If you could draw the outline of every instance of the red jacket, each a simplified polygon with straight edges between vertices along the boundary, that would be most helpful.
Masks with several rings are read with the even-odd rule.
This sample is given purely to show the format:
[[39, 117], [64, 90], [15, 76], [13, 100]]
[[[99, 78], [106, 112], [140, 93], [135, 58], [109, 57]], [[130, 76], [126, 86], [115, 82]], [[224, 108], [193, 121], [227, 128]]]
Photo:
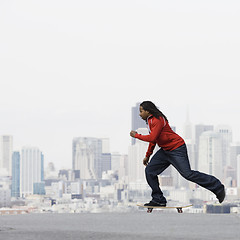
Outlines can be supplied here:
[[156, 118], [152, 115], [150, 115], [147, 120], [150, 134], [148, 135], [142, 135], [137, 133], [134, 137], [143, 141], [149, 142], [149, 146], [146, 155], [146, 157], [148, 157], [152, 154], [156, 144], [164, 150], [167, 151], [171, 151], [179, 147], [185, 143], [183, 139], [177, 134], [173, 131], [166, 120], [162, 117], [158, 119]]

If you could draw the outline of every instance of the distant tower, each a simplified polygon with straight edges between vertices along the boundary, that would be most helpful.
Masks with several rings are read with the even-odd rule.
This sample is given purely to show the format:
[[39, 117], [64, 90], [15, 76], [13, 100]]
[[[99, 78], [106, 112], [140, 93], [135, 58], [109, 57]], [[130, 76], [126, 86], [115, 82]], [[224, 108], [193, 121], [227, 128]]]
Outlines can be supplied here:
[[102, 153], [110, 153], [110, 143], [109, 138], [101, 138], [102, 142]]
[[128, 155], [121, 155], [120, 162], [120, 167], [118, 173], [119, 180], [122, 181], [120, 180], [126, 181], [126, 180], [128, 177]]
[[218, 127], [217, 125], [216, 132], [218, 132], [220, 134], [222, 143], [222, 167], [230, 166], [230, 146], [232, 142], [232, 131], [230, 127], [226, 125], [219, 125]]
[[221, 151], [222, 147], [221, 138], [220, 134], [213, 131], [208, 131], [203, 133], [200, 137], [199, 146], [199, 171], [216, 176], [218, 178], [222, 179], [223, 176], [222, 159]]
[[[134, 108], [133, 106], [132, 109], [132, 127], [131, 129], [133, 130], [137, 130], [139, 128], [146, 128], [146, 122], [144, 120], [143, 121], [139, 115], [139, 108], [141, 103], [139, 101]], [[132, 138], [132, 145], [134, 145], [136, 141], [136, 139], [134, 138]]]
[[45, 181], [44, 180], [44, 156], [42, 152], [41, 154], [41, 182]]
[[13, 152], [12, 157], [12, 179], [11, 196], [14, 197], [20, 197], [20, 153], [18, 152]]
[[[135, 144], [130, 146], [129, 145], [128, 155], [129, 159], [128, 164], [128, 176], [129, 182], [135, 182], [139, 181], [144, 182], [146, 181], [145, 176], [145, 167], [143, 164], [142, 160], [144, 159], [148, 146], [149, 143], [142, 141], [137, 139]], [[140, 129], [136, 129], [138, 133], [145, 135], [149, 134], [148, 133], [148, 129], [146, 128], [138, 128]]]
[[202, 133], [208, 131], [213, 131], [214, 127], [213, 125], [207, 125], [199, 124], [195, 126], [195, 162], [194, 167], [195, 165], [195, 170], [198, 170], [198, 166], [199, 160], [198, 161], [199, 155], [199, 140]]
[[237, 169], [237, 156], [240, 155], [240, 146], [239, 144], [237, 145], [231, 145], [230, 150], [230, 165], [233, 169]]
[[214, 130], [214, 126], [212, 125], [207, 125], [199, 124], [195, 126], [195, 137], [197, 148], [197, 150], [199, 145], [199, 141], [200, 135], [204, 132], [208, 131], [212, 131]]
[[8, 173], [9, 176], [11, 176], [12, 172], [12, 158], [13, 144], [13, 140], [12, 136], [6, 135], [2, 135], [4, 136], [0, 136], [0, 168], [1, 168], [5, 169]]
[[186, 121], [184, 125], [184, 134], [183, 136], [185, 140], [192, 140], [192, 125], [190, 121], [189, 112], [189, 108], [187, 108]]
[[192, 169], [196, 169], [195, 152], [195, 143], [192, 134], [192, 125], [190, 121], [189, 112], [189, 108], [187, 108], [186, 116], [186, 120], [184, 126], [184, 128], [183, 137], [187, 146], [189, 160], [191, 165]]
[[106, 171], [105, 172], [109, 170], [111, 170], [111, 157], [112, 159], [111, 153], [102, 153], [101, 159], [102, 171], [102, 172]]
[[80, 138], [74, 138], [72, 144], [72, 166], [73, 170], [80, 170], [80, 178], [83, 179], [100, 179], [102, 176], [102, 140], [97, 138], [78, 137]]
[[121, 154], [117, 152], [113, 152], [115, 153], [112, 153], [111, 158], [111, 170], [115, 171], [119, 172], [118, 171], [120, 168], [120, 164]]
[[237, 158], [237, 187], [240, 188], [240, 155], [238, 155]]
[[109, 138], [103, 138], [101, 139], [102, 143], [102, 147], [101, 164], [101, 172], [107, 172], [105, 171], [111, 170], [111, 160], [112, 156], [110, 152], [110, 143]]
[[36, 147], [23, 147], [22, 150], [20, 165], [20, 196], [22, 197], [28, 195], [34, 194], [34, 185], [39, 184], [37, 185], [42, 184], [42, 154], [40, 150]]

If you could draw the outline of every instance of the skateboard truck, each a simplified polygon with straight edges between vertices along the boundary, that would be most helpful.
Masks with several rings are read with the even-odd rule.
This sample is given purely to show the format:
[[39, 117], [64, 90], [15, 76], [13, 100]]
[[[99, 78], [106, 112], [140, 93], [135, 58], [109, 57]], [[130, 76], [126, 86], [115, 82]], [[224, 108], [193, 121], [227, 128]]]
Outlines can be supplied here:
[[[176, 207], [178, 213], [183, 213], [182, 207]], [[149, 213], [151, 213], [153, 210], [153, 208], [148, 208], [147, 211]]]

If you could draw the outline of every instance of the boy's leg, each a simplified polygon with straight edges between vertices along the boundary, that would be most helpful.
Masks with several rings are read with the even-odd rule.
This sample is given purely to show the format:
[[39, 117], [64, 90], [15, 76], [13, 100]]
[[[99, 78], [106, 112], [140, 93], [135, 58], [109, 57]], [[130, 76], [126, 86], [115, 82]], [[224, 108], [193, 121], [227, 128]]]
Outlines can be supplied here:
[[215, 194], [217, 195], [222, 191], [224, 190], [224, 186], [216, 177], [197, 171], [191, 170], [189, 161], [187, 153], [186, 145], [185, 144], [172, 151], [167, 152], [168, 157], [169, 155], [169, 160], [171, 163], [178, 171], [183, 177], [209, 190]]
[[159, 149], [148, 164], [145, 170], [146, 178], [149, 185], [152, 189], [152, 201], [156, 203], [165, 203], [167, 202], [165, 197], [164, 197], [162, 192], [159, 186], [158, 175], [164, 171], [170, 164], [167, 160], [168, 157], [166, 155], [162, 149]]

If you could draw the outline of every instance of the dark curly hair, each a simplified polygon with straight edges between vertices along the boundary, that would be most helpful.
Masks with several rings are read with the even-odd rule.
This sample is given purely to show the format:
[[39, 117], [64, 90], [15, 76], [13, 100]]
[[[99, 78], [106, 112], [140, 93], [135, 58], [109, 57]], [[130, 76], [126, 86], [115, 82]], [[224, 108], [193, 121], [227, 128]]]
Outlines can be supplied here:
[[146, 111], [147, 111], [155, 117], [159, 119], [159, 117], [164, 117], [167, 122], [168, 122], [168, 120], [166, 116], [155, 106], [155, 104], [150, 101], [144, 101], [139, 105]]

